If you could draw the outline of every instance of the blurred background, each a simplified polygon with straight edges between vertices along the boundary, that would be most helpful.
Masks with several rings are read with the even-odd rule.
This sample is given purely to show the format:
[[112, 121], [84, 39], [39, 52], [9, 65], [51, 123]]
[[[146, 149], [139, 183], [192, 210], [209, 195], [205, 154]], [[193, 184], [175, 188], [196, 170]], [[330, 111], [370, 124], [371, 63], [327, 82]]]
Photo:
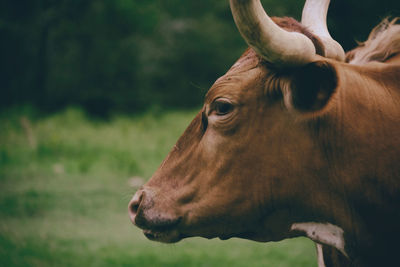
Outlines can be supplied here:
[[[196, 238], [168, 246], [147, 241], [138, 229], [131, 226], [126, 209], [128, 201], [137, 188], [149, 178], [200, 107], [205, 93], [215, 80], [225, 73], [246, 48], [234, 24], [227, 1], [160, 0], [57, 0], [4, 0], [0, 4], [0, 266], [276, 266], [316, 266], [314, 247], [309, 240], [299, 239], [272, 244], [263, 244], [235, 239], [228, 241], [210, 241]], [[328, 25], [332, 36], [348, 50], [367, 38], [369, 31], [386, 16], [400, 16], [399, 0], [332, 0], [328, 17]], [[304, 0], [262, 0], [263, 5], [270, 15], [300, 18]]]
[[[242, 53], [246, 46], [235, 27], [227, 1], [204, 0], [200, 1], [117, 0], [111, 1], [102, 0], [73, 1], [27, 0], [15, 1], [7, 0], [0, 3], [0, 49], [1, 57], [0, 68], [2, 96], [0, 100], [0, 108], [24, 104], [28, 104], [47, 112], [60, 110], [70, 105], [79, 106], [91, 114], [105, 116], [112, 112], [139, 112], [157, 108], [192, 108], [200, 105], [204, 94], [216, 78], [222, 75]], [[353, 48], [357, 41], [365, 40], [370, 30], [386, 16], [399, 15], [400, 4], [395, 0], [333, 0], [330, 8], [328, 24], [333, 37], [341, 43], [346, 50]], [[300, 18], [304, 0], [264, 0], [263, 4], [271, 15]]]

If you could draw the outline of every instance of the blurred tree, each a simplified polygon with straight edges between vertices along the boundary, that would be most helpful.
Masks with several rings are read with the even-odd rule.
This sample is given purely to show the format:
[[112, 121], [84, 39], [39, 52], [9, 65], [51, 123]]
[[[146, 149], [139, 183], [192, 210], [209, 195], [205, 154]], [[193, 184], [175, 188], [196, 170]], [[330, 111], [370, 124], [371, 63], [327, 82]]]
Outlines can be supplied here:
[[331, 0], [331, 4], [328, 16], [329, 18], [329, 24], [331, 33], [342, 45], [345, 49], [347, 51], [353, 48], [357, 45], [357, 41], [365, 41], [373, 27], [374, 27], [386, 17], [393, 17], [400, 16], [400, 1], [396, 0], [365, 0], [361, 1], [353, 0]]
[[[7, 0], [0, 3], [0, 74], [0, 108], [26, 103], [30, 103], [48, 111], [60, 109], [67, 105], [79, 105], [98, 115], [105, 115], [111, 111], [135, 112], [157, 107], [171, 107], [186, 108], [200, 105], [204, 94], [216, 78], [222, 75], [240, 55], [246, 47], [234, 24], [227, 1], [140, 0], [57, 0], [15, 1]], [[361, 3], [355, 0], [332, 0], [328, 22], [332, 34], [347, 50], [355, 46], [355, 40], [364, 40], [373, 26], [386, 16], [400, 14], [398, 0], [365, 0]], [[270, 15], [291, 16], [300, 19], [303, 0], [262, 0], [263, 4]]]

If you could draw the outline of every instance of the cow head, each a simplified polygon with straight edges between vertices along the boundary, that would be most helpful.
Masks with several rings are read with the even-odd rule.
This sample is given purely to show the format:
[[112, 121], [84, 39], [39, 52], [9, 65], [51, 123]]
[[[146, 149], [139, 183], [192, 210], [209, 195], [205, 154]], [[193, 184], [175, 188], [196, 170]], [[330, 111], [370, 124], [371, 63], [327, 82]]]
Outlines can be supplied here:
[[152, 178], [134, 196], [129, 205], [130, 216], [133, 223], [142, 228], [149, 239], [164, 242], [176, 242], [183, 238], [193, 236], [229, 238], [239, 237], [261, 241], [280, 240], [291, 235], [290, 226], [294, 223], [317, 215], [319, 194], [327, 193], [327, 184], [320, 181], [321, 175], [327, 164], [324, 160], [323, 149], [315, 140], [321, 120], [332, 108], [338, 80], [333, 62], [344, 59], [343, 49], [329, 36], [325, 24], [328, 1], [308, 1], [303, 12], [303, 25], [291, 19], [272, 19], [267, 16], [258, 0], [231, 0], [231, 8], [238, 28], [250, 47], [225, 75], [218, 79], [206, 95], [204, 105]]

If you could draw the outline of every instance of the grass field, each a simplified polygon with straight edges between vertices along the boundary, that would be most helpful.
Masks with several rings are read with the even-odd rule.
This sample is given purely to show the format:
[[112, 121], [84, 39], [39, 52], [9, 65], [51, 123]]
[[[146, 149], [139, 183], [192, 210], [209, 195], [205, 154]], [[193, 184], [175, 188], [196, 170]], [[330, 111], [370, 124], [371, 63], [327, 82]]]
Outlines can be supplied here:
[[167, 245], [148, 241], [139, 230], [131, 224], [127, 214], [127, 205], [138, 184], [153, 173], [193, 117], [195, 112], [169, 112], [163, 115], [145, 114], [137, 117], [115, 116], [106, 121], [89, 119], [78, 109], [71, 109], [49, 116], [38, 116], [28, 109], [21, 109], [0, 113], [0, 266], [230, 266], [316, 266], [315, 249], [311, 241], [303, 238], [267, 244], [235, 239], [225, 241], [196, 238], [188, 239], [172, 245]]

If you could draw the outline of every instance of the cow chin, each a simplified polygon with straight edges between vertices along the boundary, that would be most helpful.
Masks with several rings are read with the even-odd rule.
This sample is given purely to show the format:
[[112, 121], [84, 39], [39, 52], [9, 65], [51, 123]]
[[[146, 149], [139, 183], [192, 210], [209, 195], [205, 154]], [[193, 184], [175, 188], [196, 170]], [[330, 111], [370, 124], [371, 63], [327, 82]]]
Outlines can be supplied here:
[[179, 226], [181, 221], [180, 217], [158, 213], [150, 211], [146, 211], [138, 214], [133, 223], [139, 227], [143, 229], [143, 234], [150, 240], [165, 243], [174, 243], [179, 241], [185, 237], [179, 230]]

